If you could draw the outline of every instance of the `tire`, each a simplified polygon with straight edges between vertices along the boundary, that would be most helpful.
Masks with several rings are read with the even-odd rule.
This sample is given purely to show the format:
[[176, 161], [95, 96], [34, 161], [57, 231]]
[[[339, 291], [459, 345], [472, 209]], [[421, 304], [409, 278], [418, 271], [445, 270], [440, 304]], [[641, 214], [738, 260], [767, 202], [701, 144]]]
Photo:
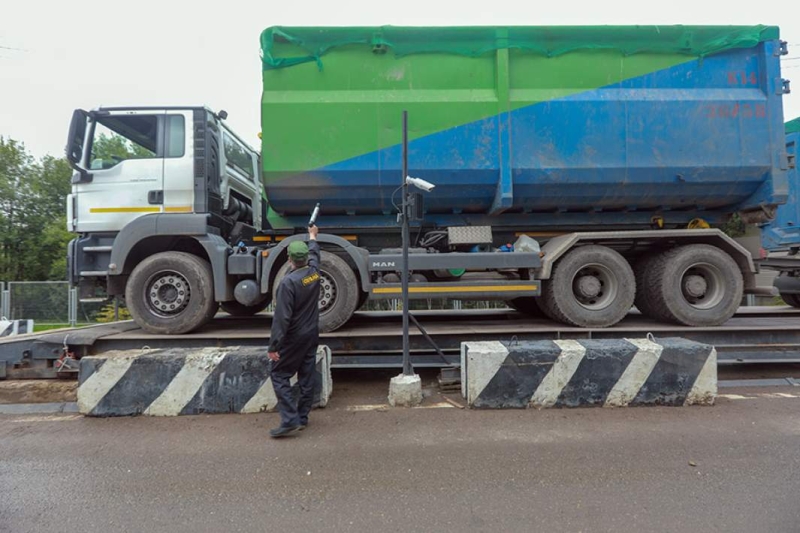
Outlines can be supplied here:
[[203, 323], [204, 324], [208, 323], [209, 322], [214, 318], [217, 313], [219, 309], [220, 305], [218, 302], [214, 302], [214, 305], [209, 308], [209, 311]]
[[720, 326], [732, 317], [740, 305], [744, 287], [743, 276], [736, 262], [725, 252], [714, 246], [703, 244], [694, 244], [677, 247], [658, 254], [649, 266], [641, 283], [643, 293], [641, 297], [647, 300], [650, 316], [659, 320], [695, 327]]
[[542, 294], [539, 303], [543, 311], [552, 319], [570, 325], [580, 327], [608, 327], [617, 323], [625, 317], [633, 305], [636, 289], [634, 273], [627, 261], [617, 252], [605, 246], [589, 245], [574, 249], [557, 261], [553, 267], [550, 279], [543, 283]]
[[647, 284], [646, 280], [651, 267], [658, 255], [656, 252], [638, 260], [633, 267], [636, 281], [636, 295], [634, 300], [634, 304], [639, 311], [646, 317], [650, 318], [659, 319], [658, 314], [651, 304], [651, 300], [647, 297], [646, 290]]
[[217, 307], [214, 297], [214, 289], [211, 265], [203, 259], [184, 252], [164, 252], [150, 256], [137, 265], [131, 274], [126, 287], [126, 300], [128, 308], [137, 324], [149, 333], [170, 335], [187, 333], [206, 323], [213, 317]]
[[783, 293], [785, 294], [780, 294], [780, 296], [784, 302], [788, 305], [796, 308], [800, 308], [800, 294], [793, 294]]
[[542, 310], [537, 302], [537, 297], [521, 297], [510, 300], [506, 302], [511, 308], [526, 315], [537, 317], [546, 317], [545, 313]]
[[[329, 332], [337, 330], [349, 320], [358, 307], [359, 297], [359, 287], [355, 274], [349, 265], [340, 257], [330, 252], [321, 251], [320, 266], [322, 287], [329, 286], [331, 290], [325, 294], [321, 289], [320, 300], [320, 311], [319, 326], [320, 332]], [[292, 265], [287, 261], [277, 272], [273, 285], [273, 300], [279, 283], [290, 270]]]
[[251, 306], [244, 305], [237, 301], [222, 302], [221, 305], [222, 310], [233, 316], [242, 317], [251, 316], [255, 315], [267, 308], [271, 301], [271, 296], [268, 296], [258, 303]]

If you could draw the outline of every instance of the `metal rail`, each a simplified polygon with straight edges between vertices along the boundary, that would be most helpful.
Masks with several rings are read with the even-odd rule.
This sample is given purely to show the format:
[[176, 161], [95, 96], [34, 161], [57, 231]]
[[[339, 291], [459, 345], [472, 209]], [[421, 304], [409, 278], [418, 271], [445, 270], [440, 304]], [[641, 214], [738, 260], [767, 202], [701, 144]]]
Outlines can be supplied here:
[[[634, 312], [613, 328], [595, 329], [576, 328], [506, 310], [472, 311], [419, 311], [413, 313], [444, 353], [438, 355], [419, 331], [411, 330], [410, 345], [412, 363], [418, 367], [440, 367], [459, 363], [460, 345], [462, 341], [496, 340], [509, 342], [513, 340], [640, 338], [650, 333], [657, 337], [681, 337], [717, 346], [719, 364], [776, 363], [800, 363], [800, 310], [786, 307], [741, 308], [736, 316], [722, 326], [710, 328], [694, 328], [654, 322]], [[78, 357], [110, 351], [149, 348], [226, 346], [267, 346], [270, 324], [269, 315], [247, 318], [220, 316], [194, 333], [178, 336], [154, 335], [143, 332], [131, 321], [15, 337], [0, 341], [0, 378], [50, 378], [74, 371], [74, 366], [61, 364], [68, 354]], [[346, 326], [338, 331], [322, 335], [322, 340], [334, 351], [333, 367], [370, 368], [401, 367], [402, 354], [401, 317], [398, 312], [365, 312], [356, 314]]]

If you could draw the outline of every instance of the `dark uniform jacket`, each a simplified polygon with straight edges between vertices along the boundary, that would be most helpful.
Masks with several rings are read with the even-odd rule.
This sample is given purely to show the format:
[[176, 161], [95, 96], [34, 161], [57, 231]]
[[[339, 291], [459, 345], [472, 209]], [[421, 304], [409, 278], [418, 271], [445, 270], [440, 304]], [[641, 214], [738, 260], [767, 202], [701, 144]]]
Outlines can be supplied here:
[[312, 240], [308, 243], [309, 249], [309, 257], [307, 266], [292, 271], [284, 277], [277, 289], [275, 306], [270, 337], [269, 352], [279, 352], [280, 360], [273, 363], [273, 371], [281, 371], [296, 372], [304, 356], [312, 350], [316, 353], [319, 337], [318, 323], [319, 319], [319, 307], [320, 277], [319, 272], [320, 254], [318, 242]]

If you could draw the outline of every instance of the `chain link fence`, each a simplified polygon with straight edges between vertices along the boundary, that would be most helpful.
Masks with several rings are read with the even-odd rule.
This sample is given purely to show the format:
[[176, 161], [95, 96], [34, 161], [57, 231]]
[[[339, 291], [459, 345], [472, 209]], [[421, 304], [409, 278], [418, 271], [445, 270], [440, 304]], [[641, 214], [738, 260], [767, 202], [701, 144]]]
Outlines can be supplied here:
[[51, 329], [58, 327], [70, 327], [129, 319], [130, 315], [124, 307], [113, 299], [84, 301], [79, 301], [76, 289], [70, 287], [67, 281], [43, 281], [39, 282], [0, 282], [0, 316], [12, 320], [34, 320], [36, 330]]
[[[0, 318], [4, 317], [11, 320], [34, 320], [36, 330], [111, 322], [130, 319], [130, 314], [124, 305], [113, 299], [90, 301], [79, 301], [76, 289], [70, 288], [69, 283], [65, 281], [43, 281], [39, 282], [0, 282]], [[410, 310], [446, 310], [507, 308], [504, 301], [464, 301], [448, 299], [410, 300]], [[365, 311], [402, 311], [402, 299], [368, 301], [361, 309]], [[272, 303], [265, 312], [272, 312]]]

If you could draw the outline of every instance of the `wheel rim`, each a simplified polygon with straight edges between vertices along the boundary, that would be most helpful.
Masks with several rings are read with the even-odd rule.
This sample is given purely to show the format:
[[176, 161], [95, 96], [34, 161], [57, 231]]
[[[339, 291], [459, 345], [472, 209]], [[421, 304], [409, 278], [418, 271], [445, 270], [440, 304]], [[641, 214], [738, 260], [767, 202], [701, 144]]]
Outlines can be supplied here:
[[573, 295], [576, 301], [584, 308], [595, 311], [604, 309], [613, 303], [617, 296], [619, 285], [618, 278], [610, 268], [600, 264], [589, 264], [580, 268], [573, 277], [572, 284]]
[[321, 314], [327, 312], [334, 306], [338, 293], [338, 287], [334, 278], [324, 271], [320, 271], [320, 285], [319, 308]]
[[707, 263], [697, 263], [687, 268], [682, 274], [680, 281], [680, 287], [682, 295], [685, 301], [694, 308], [703, 310], [713, 308], [721, 302], [725, 294], [723, 277], [721, 271], [714, 265]]
[[191, 296], [190, 286], [185, 277], [174, 271], [160, 271], [149, 278], [146, 284], [145, 300], [151, 311], [160, 316], [168, 317], [176, 315], [183, 311], [188, 304]]

